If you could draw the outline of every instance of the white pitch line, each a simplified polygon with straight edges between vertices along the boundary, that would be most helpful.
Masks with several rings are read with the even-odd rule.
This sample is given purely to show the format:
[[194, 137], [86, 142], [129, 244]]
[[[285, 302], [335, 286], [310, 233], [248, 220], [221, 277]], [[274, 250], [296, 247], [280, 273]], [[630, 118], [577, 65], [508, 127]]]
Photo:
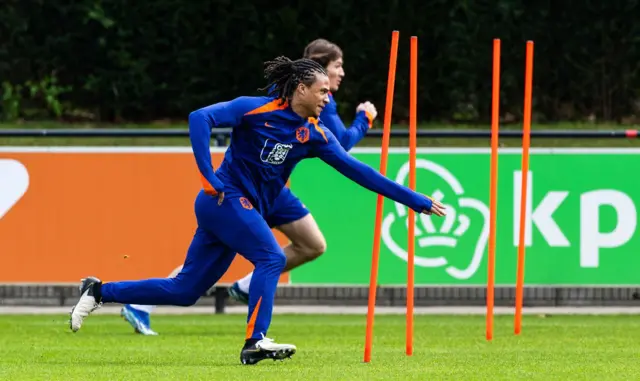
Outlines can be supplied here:
[[[523, 307], [523, 314], [536, 315], [640, 315], [640, 307], [570, 307]], [[273, 314], [292, 314], [367, 315], [367, 306], [276, 306]], [[414, 307], [414, 315], [485, 315], [486, 307]], [[71, 307], [6, 306], [0, 306], [0, 315], [18, 315], [22, 314], [41, 315], [68, 314]], [[162, 306], [155, 309], [153, 313], [159, 315], [181, 315], [214, 314], [214, 306], [174, 307], [168, 307]], [[376, 315], [400, 315], [405, 314], [405, 307], [390, 307], [380, 306], [375, 309]], [[120, 306], [107, 306], [93, 313], [99, 315], [115, 315], [120, 313]], [[225, 314], [247, 314], [247, 306], [228, 306], [225, 310]], [[512, 315], [515, 309], [511, 307], [495, 307], [494, 311], [495, 315]]]

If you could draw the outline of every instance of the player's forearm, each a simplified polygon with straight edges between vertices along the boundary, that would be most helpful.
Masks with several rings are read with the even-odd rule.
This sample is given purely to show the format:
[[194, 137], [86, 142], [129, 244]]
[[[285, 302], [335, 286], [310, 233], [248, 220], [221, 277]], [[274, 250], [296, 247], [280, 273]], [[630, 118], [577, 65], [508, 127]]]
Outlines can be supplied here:
[[208, 120], [206, 113], [203, 109], [192, 112], [189, 116], [189, 134], [193, 152], [199, 171], [209, 184], [213, 187], [215, 192], [224, 192], [224, 186], [214, 173], [209, 145], [211, 136], [212, 121]]
[[371, 167], [361, 162], [345, 153], [342, 154], [329, 155], [321, 158], [345, 176], [362, 186], [372, 191], [409, 207], [417, 212], [421, 212], [430, 208], [430, 203], [427, 198], [383, 176]]
[[358, 142], [364, 138], [370, 126], [370, 120], [364, 111], [356, 113], [356, 117], [351, 126], [348, 128], [343, 124], [341, 118], [336, 114], [322, 120], [329, 128], [333, 132], [341, 146], [347, 151], [351, 150]]
[[371, 127], [374, 119], [367, 115], [366, 111], [361, 111], [356, 114], [356, 117], [351, 126], [346, 131], [343, 138], [340, 142], [344, 149], [348, 152], [352, 148], [365, 137], [368, 131]]

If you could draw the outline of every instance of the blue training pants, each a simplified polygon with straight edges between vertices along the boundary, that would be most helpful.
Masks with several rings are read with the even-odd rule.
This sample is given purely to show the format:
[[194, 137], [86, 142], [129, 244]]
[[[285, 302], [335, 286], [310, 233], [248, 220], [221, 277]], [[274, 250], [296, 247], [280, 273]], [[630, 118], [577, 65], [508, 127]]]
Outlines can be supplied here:
[[201, 191], [196, 198], [195, 209], [198, 226], [188, 251], [182, 271], [174, 278], [158, 278], [136, 281], [115, 282], [105, 283], [102, 287], [102, 302], [108, 303], [191, 306], [210, 288], [214, 285], [227, 270], [238, 252], [256, 267], [250, 284], [247, 338], [260, 339], [267, 334], [271, 320], [276, 288], [280, 275], [286, 264], [286, 258], [283, 251], [265, 220], [244, 197], [225, 197], [222, 205], [218, 205], [218, 196], [210, 196]]

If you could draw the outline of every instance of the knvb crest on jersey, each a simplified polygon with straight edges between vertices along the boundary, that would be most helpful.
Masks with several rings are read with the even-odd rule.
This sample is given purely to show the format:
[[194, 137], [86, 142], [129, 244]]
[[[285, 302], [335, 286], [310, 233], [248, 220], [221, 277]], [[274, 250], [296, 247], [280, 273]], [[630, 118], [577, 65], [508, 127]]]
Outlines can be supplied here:
[[286, 144], [277, 142], [271, 139], [267, 139], [261, 152], [261, 160], [264, 162], [275, 165], [280, 165], [284, 163], [289, 152], [293, 146], [292, 144]]
[[309, 140], [310, 134], [309, 128], [302, 126], [303, 127], [299, 127], [296, 131], [296, 138], [299, 142], [303, 144], [305, 143]]
[[239, 200], [243, 208], [248, 209], [246, 210], [251, 210], [253, 209], [253, 205], [251, 203], [248, 199], [244, 197], [240, 197]]

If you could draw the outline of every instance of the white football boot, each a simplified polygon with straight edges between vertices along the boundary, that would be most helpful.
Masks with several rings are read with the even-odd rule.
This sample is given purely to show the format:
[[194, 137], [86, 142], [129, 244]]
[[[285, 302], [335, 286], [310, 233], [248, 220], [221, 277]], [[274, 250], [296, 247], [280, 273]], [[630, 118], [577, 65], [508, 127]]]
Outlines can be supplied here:
[[87, 317], [94, 311], [102, 306], [100, 289], [102, 285], [100, 279], [93, 277], [83, 278], [80, 287], [80, 293], [81, 295], [78, 301], [71, 311], [70, 328], [73, 332], [77, 332], [81, 327], [84, 320]]

